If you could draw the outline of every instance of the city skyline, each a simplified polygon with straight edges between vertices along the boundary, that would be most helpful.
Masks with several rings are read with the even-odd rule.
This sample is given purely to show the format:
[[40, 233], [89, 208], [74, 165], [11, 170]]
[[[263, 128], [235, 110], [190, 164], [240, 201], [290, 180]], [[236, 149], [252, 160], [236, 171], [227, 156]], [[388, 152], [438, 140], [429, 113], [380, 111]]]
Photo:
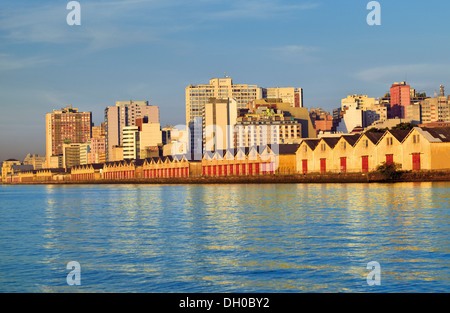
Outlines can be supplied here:
[[67, 2], [38, 1], [31, 4], [20, 0], [13, 3], [3, 3], [0, 12], [0, 101], [3, 113], [0, 118], [0, 160], [11, 158], [22, 159], [28, 153], [45, 154], [45, 114], [70, 104], [82, 111], [91, 111], [96, 127], [103, 121], [105, 107], [113, 106], [116, 101], [143, 100], [160, 108], [161, 125], [185, 124], [184, 92], [187, 85], [204, 84], [211, 78], [230, 75], [235, 83], [252, 84], [262, 87], [298, 87], [304, 89], [304, 106], [309, 109], [322, 108], [328, 111], [338, 107], [341, 99], [350, 94], [366, 94], [372, 97], [382, 97], [394, 82], [407, 81], [412, 87], [431, 96], [438, 87], [447, 83], [450, 61], [445, 33], [436, 30], [445, 29], [446, 13], [450, 4], [442, 3], [438, 7], [416, 1], [408, 1], [408, 7], [399, 3], [381, 2], [382, 26], [369, 26], [366, 22], [366, 1], [349, 1], [344, 4], [331, 1], [196, 1], [192, 2], [131, 0], [118, 2], [92, 1], [88, 3], [81, 1], [81, 26], [66, 25]]

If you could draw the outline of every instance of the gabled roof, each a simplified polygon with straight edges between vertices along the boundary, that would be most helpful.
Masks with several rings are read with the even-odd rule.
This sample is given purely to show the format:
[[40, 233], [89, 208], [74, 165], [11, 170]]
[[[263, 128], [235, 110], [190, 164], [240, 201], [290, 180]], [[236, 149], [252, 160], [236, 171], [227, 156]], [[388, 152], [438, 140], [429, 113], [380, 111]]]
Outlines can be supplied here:
[[364, 134], [373, 144], [377, 144], [379, 140], [383, 137], [384, 133], [385, 132], [365, 132]]
[[322, 137], [321, 140], [325, 141], [325, 142], [330, 148], [334, 148], [336, 144], [337, 144], [340, 139], [340, 137]]
[[280, 155], [287, 155], [296, 154], [296, 150], [297, 151], [300, 144], [280, 144], [279, 147], [279, 151], [278, 151]]
[[310, 147], [311, 150], [314, 150], [316, 148], [320, 141], [320, 139], [304, 139], [303, 142]]
[[390, 130], [386, 131], [388, 132], [400, 142], [400, 143], [403, 142], [403, 141], [411, 131], [412, 130]]
[[361, 133], [356, 133], [358, 134], [347, 135], [343, 135], [342, 138], [343, 138], [352, 146], [354, 146], [358, 140], [362, 135]]
[[134, 163], [136, 166], [142, 166], [144, 164], [145, 160], [146, 159], [136, 159]]
[[434, 141], [437, 142], [450, 142], [450, 127], [435, 127], [431, 128], [425, 127], [421, 127], [423, 128], [417, 128], [427, 133], [435, 139]]

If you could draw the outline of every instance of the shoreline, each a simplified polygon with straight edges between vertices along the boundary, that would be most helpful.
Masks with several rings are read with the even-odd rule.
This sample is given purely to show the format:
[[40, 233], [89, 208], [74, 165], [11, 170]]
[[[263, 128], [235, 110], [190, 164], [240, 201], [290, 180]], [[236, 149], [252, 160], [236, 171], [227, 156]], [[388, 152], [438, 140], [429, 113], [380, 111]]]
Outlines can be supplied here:
[[76, 185], [87, 184], [91, 185], [110, 184], [147, 184], [151, 185], [176, 184], [273, 184], [277, 184], [326, 183], [330, 184], [335, 183], [345, 184], [360, 183], [389, 183], [412, 182], [450, 182], [450, 171], [440, 172], [405, 172], [400, 174], [396, 179], [387, 179], [379, 173], [361, 173], [317, 174], [308, 174], [257, 176], [239, 176], [217, 177], [201, 177], [169, 178], [137, 179], [111, 180], [106, 180], [102, 179], [98, 180], [70, 181], [69, 180], [63, 181], [58, 180], [11, 183], [1, 182], [2, 185]]

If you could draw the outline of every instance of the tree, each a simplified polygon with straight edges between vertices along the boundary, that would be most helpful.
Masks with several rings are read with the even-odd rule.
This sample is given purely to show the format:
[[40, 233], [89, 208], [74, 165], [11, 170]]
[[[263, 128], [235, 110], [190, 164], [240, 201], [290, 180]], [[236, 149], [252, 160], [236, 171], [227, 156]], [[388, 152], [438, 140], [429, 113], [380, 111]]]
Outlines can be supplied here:
[[402, 122], [395, 126], [390, 129], [395, 130], [410, 130], [417, 126], [411, 123]]
[[389, 163], [383, 162], [383, 163], [377, 166], [376, 171], [381, 174], [382, 174], [385, 179], [388, 180], [393, 180], [399, 177], [400, 177], [401, 173], [399, 170], [401, 167], [401, 165], [397, 163], [391, 162], [393, 163]]

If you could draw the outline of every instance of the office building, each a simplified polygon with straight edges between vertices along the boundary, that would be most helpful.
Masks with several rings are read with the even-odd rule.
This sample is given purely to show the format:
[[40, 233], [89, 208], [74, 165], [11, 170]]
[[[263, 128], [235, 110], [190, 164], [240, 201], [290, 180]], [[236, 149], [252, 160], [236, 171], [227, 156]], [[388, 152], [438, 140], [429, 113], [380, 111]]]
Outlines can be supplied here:
[[281, 99], [281, 102], [285, 103], [289, 103], [293, 107], [303, 107], [303, 88], [287, 87], [274, 87], [272, 88], [261, 88], [262, 98]]
[[77, 108], [73, 108], [72, 106], [69, 106], [60, 110], [55, 110], [51, 113], [46, 114], [46, 157], [47, 167], [56, 166], [57, 163], [52, 161], [52, 157], [55, 157], [63, 155], [63, 144], [81, 144], [86, 143], [91, 139], [92, 119], [92, 112], [79, 112]]
[[136, 119], [146, 117], [150, 123], [159, 123], [159, 109], [157, 106], [149, 105], [147, 101], [118, 101], [115, 106], [110, 106], [105, 109], [105, 125], [106, 147], [106, 157], [107, 161], [111, 161], [112, 150], [114, 146], [123, 146], [123, 129], [127, 126], [136, 126]]
[[401, 119], [407, 118], [406, 113], [406, 107], [410, 105], [411, 101], [411, 90], [410, 85], [407, 85], [406, 82], [401, 82], [399, 83], [395, 83], [391, 86], [390, 91], [390, 118], [395, 118], [397, 117]]
[[223, 150], [234, 147], [234, 128], [237, 118], [237, 102], [234, 98], [220, 99], [211, 98], [209, 102], [204, 106], [202, 119], [203, 125], [203, 151], [212, 151]]
[[140, 148], [139, 127], [137, 126], [125, 126], [123, 129], [123, 158], [124, 160], [131, 159], [139, 159], [140, 152]]

